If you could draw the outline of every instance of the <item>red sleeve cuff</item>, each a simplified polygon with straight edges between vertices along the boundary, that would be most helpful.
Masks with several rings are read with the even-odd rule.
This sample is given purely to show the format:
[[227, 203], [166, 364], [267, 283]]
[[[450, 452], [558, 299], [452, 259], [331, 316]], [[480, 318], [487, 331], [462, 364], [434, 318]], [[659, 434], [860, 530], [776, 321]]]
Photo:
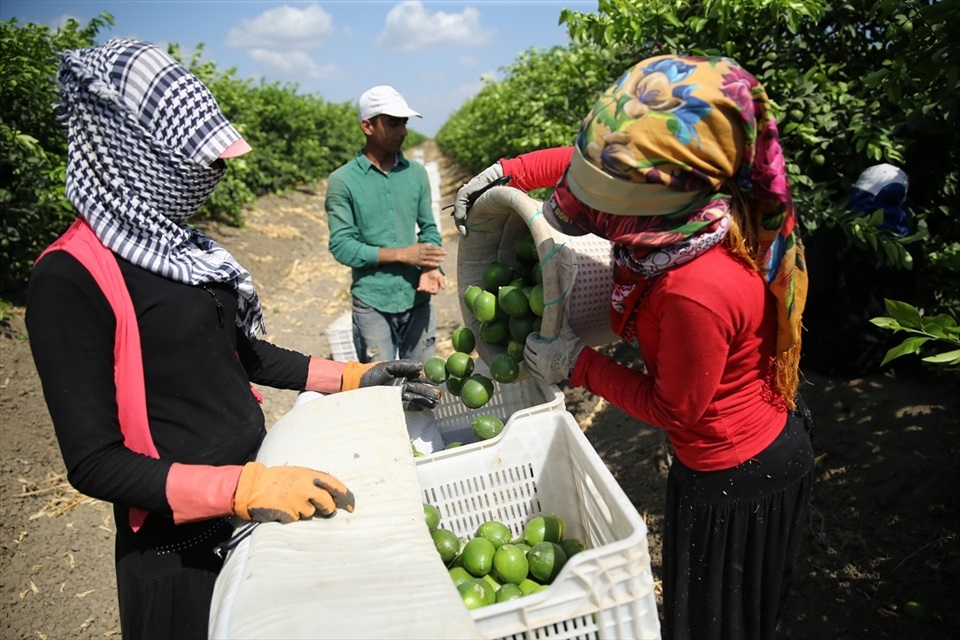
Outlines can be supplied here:
[[541, 188], [546, 188], [555, 186], [562, 176], [570, 162], [574, 147], [558, 147], [521, 154], [512, 159], [500, 159], [502, 174], [514, 176], [510, 185], [525, 191]]

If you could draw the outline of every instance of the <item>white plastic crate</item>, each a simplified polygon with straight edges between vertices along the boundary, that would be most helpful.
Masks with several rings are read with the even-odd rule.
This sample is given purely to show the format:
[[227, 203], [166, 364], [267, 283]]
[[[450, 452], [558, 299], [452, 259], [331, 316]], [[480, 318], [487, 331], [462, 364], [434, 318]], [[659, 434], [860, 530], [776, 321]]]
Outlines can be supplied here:
[[[490, 400], [484, 405], [473, 410], [462, 403], [461, 398], [447, 392], [445, 383], [441, 385], [441, 400], [432, 413], [445, 443], [461, 442], [468, 446], [479, 441], [472, 431], [472, 421], [479, 415], [487, 414], [495, 416], [505, 424], [505, 432], [512, 422], [521, 417], [565, 410], [565, 403], [563, 393], [556, 385], [545, 385], [529, 377], [505, 385], [494, 381], [494, 392]], [[475, 371], [489, 377], [489, 370], [483, 361], [476, 357]], [[457, 450], [435, 452], [432, 456], [446, 456]]]
[[505, 523], [517, 537], [528, 520], [543, 513], [554, 513], [565, 519], [568, 537], [576, 537], [585, 542], [587, 549], [571, 558], [548, 589], [519, 599], [475, 609], [471, 613], [484, 638], [531, 639], [535, 638], [580, 639], [659, 639], [660, 632], [645, 522], [567, 411], [554, 411], [517, 418], [498, 440], [478, 443], [474, 448], [451, 451], [454, 455], [418, 459], [417, 469], [424, 502], [435, 505], [441, 513], [441, 525], [459, 536], [471, 537], [479, 525], [490, 519]]
[[358, 359], [353, 339], [352, 312], [348, 311], [343, 314], [330, 323], [327, 330], [327, 335], [331, 353], [331, 359], [334, 360], [344, 362]]

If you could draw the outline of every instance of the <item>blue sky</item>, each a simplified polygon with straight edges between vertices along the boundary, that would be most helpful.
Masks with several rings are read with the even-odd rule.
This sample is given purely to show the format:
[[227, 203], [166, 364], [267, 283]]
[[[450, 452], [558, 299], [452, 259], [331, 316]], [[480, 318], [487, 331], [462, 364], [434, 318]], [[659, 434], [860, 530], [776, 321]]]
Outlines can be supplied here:
[[531, 47], [542, 49], [570, 42], [564, 27], [557, 24], [562, 8], [595, 13], [597, 1], [516, 0], [463, 2], [419, 0], [384, 2], [369, 0], [306, 2], [274, 2], [222, 0], [138, 0], [116, 1], [3, 0], [0, 4], [0, 19], [59, 26], [72, 17], [83, 25], [102, 12], [113, 15], [116, 26], [102, 30], [99, 38], [135, 37], [163, 45], [174, 41], [187, 56], [203, 43], [203, 59], [214, 61], [221, 70], [236, 67], [240, 77], [297, 84], [300, 92], [315, 94], [330, 102], [354, 102], [365, 89], [378, 84], [392, 84], [423, 117], [409, 123], [413, 129], [432, 137], [450, 114], [481, 88], [483, 77], [499, 78], [501, 68], [512, 63], [520, 52]]

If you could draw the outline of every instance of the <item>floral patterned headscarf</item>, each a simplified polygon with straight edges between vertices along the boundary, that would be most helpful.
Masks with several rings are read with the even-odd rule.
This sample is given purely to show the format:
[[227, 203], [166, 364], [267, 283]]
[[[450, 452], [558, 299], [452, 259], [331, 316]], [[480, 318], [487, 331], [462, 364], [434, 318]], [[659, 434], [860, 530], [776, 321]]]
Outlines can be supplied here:
[[[658, 56], [636, 64], [602, 95], [582, 124], [571, 164], [552, 197], [556, 210], [576, 225], [615, 243], [616, 264], [613, 318], [630, 316], [630, 305], [639, 303], [634, 290], [638, 282], [686, 262], [721, 241], [728, 231], [733, 185], [745, 196], [757, 221], [764, 279], [778, 302], [778, 353], [794, 349], [800, 341], [800, 318], [806, 296], [807, 275], [776, 124], [763, 86], [735, 62], [726, 58]], [[678, 208], [665, 212], [660, 192], [687, 195]]]

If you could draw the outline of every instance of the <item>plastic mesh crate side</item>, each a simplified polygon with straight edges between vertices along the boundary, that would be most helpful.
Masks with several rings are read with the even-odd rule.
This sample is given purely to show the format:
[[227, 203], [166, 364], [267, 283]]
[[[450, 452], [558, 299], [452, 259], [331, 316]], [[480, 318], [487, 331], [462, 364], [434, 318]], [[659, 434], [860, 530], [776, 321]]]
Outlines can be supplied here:
[[493, 608], [481, 608], [472, 613], [482, 634], [489, 638], [520, 637], [520, 630], [536, 630], [527, 637], [582, 637], [583, 633], [595, 632], [597, 638], [659, 638], [659, 626], [649, 557], [645, 549], [620, 544], [617, 550], [597, 548], [587, 557], [573, 558], [552, 586], [526, 603], [519, 609], [499, 611]]
[[440, 483], [424, 490], [424, 500], [436, 506], [441, 514], [441, 525], [459, 536], [472, 536], [480, 525], [487, 520], [497, 520], [507, 525], [515, 537], [521, 535], [526, 522], [541, 511], [533, 467], [528, 461], [520, 463], [490, 472]]
[[358, 360], [353, 340], [353, 335], [352, 316], [351, 312], [346, 312], [330, 323], [327, 330], [327, 337], [331, 352], [331, 360], [342, 361]]
[[568, 537], [579, 537], [587, 543], [588, 549], [570, 560], [550, 589], [515, 601], [477, 609], [471, 612], [482, 634], [488, 638], [659, 638], [659, 627], [645, 524], [568, 412], [555, 412], [519, 419], [497, 444], [455, 457], [424, 462], [419, 468], [424, 500], [440, 508], [442, 525], [460, 536], [472, 536], [480, 524], [489, 519], [501, 520], [518, 537], [529, 518], [544, 513], [558, 513], [568, 521]]

